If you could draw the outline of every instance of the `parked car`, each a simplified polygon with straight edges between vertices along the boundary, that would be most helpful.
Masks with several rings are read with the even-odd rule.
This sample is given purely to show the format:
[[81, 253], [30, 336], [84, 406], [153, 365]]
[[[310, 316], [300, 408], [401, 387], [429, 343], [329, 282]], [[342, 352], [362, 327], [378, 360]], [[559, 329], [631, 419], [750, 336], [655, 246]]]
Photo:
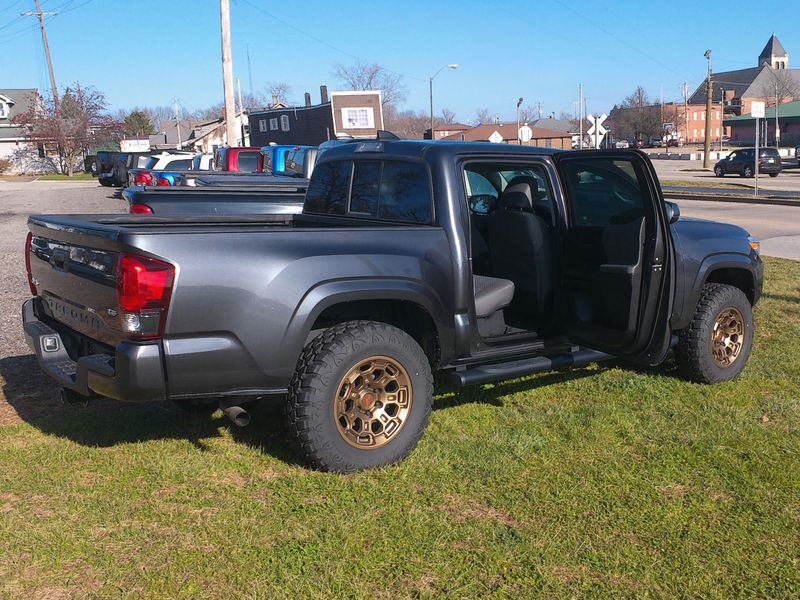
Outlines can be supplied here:
[[297, 146], [286, 152], [284, 169], [277, 174], [300, 178], [310, 179], [319, 153], [318, 147], [314, 146]]
[[237, 172], [262, 172], [263, 168], [263, 156], [261, 152], [261, 148], [251, 147], [234, 147], [224, 146], [219, 148], [215, 151], [214, 164], [214, 170], [220, 171]]
[[618, 149], [626, 149], [630, 147], [630, 143], [626, 140], [620, 140], [615, 142], [615, 148]]
[[652, 148], [657, 148], [661, 147], [664, 143], [662, 139], [660, 138], [651, 138], [649, 145]]
[[23, 332], [44, 371], [63, 387], [65, 400], [84, 400], [92, 395], [141, 402], [169, 399], [183, 405], [219, 407], [238, 425], [249, 422], [245, 402], [273, 396], [284, 399], [290, 432], [304, 457], [318, 468], [340, 472], [377, 467], [406, 457], [423, 433], [431, 410], [435, 371], [457, 385], [479, 384], [618, 357], [647, 366], [663, 362], [673, 344], [681, 371], [697, 382], [714, 383], [735, 379], [748, 361], [754, 338], [753, 306], [761, 296], [763, 271], [757, 242], [738, 226], [681, 217], [677, 205], [664, 201], [652, 162], [639, 152], [620, 150], [571, 151], [495, 144], [376, 140], [343, 145], [326, 151], [313, 172], [302, 214], [281, 216], [31, 215], [25, 253], [31, 297], [23, 303]]
[[172, 153], [164, 152], [160, 154], [152, 155], [146, 160], [141, 168], [134, 168], [128, 169], [128, 186], [135, 185], [154, 185], [151, 171], [162, 171], [167, 169], [178, 170], [187, 170], [191, 168], [195, 153]]
[[798, 161], [800, 164], [800, 144], [798, 144], [795, 149], [795, 157]]
[[118, 152], [102, 151], [98, 151], [91, 170], [94, 177], [97, 177], [100, 184], [109, 187], [115, 185], [115, 180], [114, 165], [119, 154]]
[[[737, 174], [744, 177], [753, 177], [755, 173], [755, 148], [744, 148], [732, 152], [725, 158], [718, 161], [714, 167], [715, 176], [722, 177], [728, 174]], [[777, 177], [782, 170], [782, 161], [777, 148], [759, 148], [759, 172], [767, 174], [771, 177]]]
[[184, 170], [178, 169], [172, 169], [171, 165], [161, 171], [151, 170], [151, 185], [160, 187], [169, 186], [184, 186], [189, 179], [193, 182], [188, 185], [193, 185], [195, 176], [204, 174], [211, 170], [214, 158], [213, 154], [197, 154], [193, 158], [189, 169]]
[[218, 215], [233, 214], [294, 214], [302, 211], [306, 185], [281, 185], [259, 186], [250, 185], [233, 187], [214, 186], [206, 188], [188, 187], [149, 187], [137, 186], [126, 188], [122, 197], [129, 202], [129, 213], [136, 214], [178, 215], [185, 214], [214, 214]]
[[631, 143], [631, 147], [636, 148], [641, 148], [645, 147], [645, 143], [643, 139], [636, 139]]
[[677, 147], [681, 146], [680, 140], [674, 138], [670, 138], [665, 142], [666, 147]]
[[261, 148], [263, 159], [263, 163], [262, 172], [273, 175], [277, 175], [285, 169], [285, 159], [287, 152], [294, 148], [296, 145], [268, 145]]

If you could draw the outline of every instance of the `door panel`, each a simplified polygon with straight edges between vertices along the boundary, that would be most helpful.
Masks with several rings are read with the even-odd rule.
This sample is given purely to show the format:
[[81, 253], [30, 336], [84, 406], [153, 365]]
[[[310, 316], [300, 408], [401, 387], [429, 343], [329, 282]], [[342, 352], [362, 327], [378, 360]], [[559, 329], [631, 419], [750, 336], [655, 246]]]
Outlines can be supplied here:
[[[567, 225], [562, 237], [563, 268], [558, 300], [570, 339], [581, 345], [619, 355], [644, 356], [646, 362], [661, 360], [663, 351], [651, 351], [655, 330], [664, 328], [664, 321], [657, 316], [665, 312], [660, 300], [665, 299], [663, 286], [671, 269], [671, 247], [661, 194], [652, 166], [636, 151], [594, 151], [559, 154], [556, 159], [566, 192]], [[659, 332], [658, 346], [663, 346], [663, 332]]]

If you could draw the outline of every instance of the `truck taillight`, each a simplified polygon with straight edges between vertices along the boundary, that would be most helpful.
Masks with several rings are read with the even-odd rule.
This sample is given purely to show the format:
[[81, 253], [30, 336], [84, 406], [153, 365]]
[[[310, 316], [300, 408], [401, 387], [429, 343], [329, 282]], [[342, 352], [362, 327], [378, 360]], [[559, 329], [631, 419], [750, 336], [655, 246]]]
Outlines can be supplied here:
[[130, 206], [129, 213], [132, 214], [153, 214], [153, 211], [151, 207], [145, 204], [139, 203], [135, 203]]
[[122, 312], [123, 330], [135, 339], [152, 339], [162, 337], [174, 281], [175, 267], [163, 261], [146, 257], [128, 254], [122, 254], [118, 260], [116, 277], [118, 305]]
[[25, 264], [30, 291], [33, 296], [37, 296], [38, 292], [34, 283], [31, 268], [31, 263], [30, 256], [32, 249], [32, 234], [30, 231], [27, 235], [25, 243]]
[[171, 186], [170, 182], [167, 178], [159, 176], [158, 178], [157, 176], [157, 186]]
[[152, 177], [150, 173], [146, 171], [141, 171], [136, 173], [134, 180], [134, 185], [152, 185]]

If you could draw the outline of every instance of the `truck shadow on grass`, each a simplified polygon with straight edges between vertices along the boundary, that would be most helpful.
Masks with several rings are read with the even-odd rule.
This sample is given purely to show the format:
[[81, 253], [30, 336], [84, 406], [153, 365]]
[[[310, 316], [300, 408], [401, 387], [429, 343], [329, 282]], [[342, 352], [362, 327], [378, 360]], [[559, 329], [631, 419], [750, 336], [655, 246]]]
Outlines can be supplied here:
[[[23, 355], [0, 359], [0, 374], [4, 381], [2, 391], [6, 401], [19, 418], [45, 434], [55, 435], [89, 447], [107, 447], [122, 444], [171, 439], [188, 441], [202, 451], [208, 450], [207, 440], [221, 437], [227, 429], [233, 439], [291, 465], [304, 465], [286, 436], [283, 419], [281, 400], [269, 400], [247, 406], [252, 416], [252, 423], [246, 428], [238, 428], [219, 412], [209, 415], [187, 413], [172, 402], [131, 403], [104, 399], [91, 399], [88, 404], [65, 405], [60, 401], [60, 388], [43, 373], [33, 355]], [[443, 379], [437, 381], [433, 411], [450, 409], [470, 403], [482, 403], [501, 407], [505, 396], [597, 375], [598, 369], [579, 368], [572, 370], [558, 371], [538, 376], [534, 379], [525, 378], [499, 382], [486, 386], [479, 385], [459, 388], [449, 384]]]
[[131, 403], [99, 398], [89, 400], [88, 404], [65, 405], [60, 401], [60, 388], [43, 373], [34, 355], [0, 358], [0, 374], [3, 380], [2, 392], [7, 403], [20, 419], [44, 433], [61, 437], [86, 446], [99, 447], [166, 439], [187, 440], [200, 450], [208, 450], [207, 440], [221, 437], [226, 428], [237, 442], [249, 445], [289, 464], [300, 464], [299, 458], [285, 440], [279, 407], [266, 403], [253, 409], [253, 423], [247, 428], [238, 428], [218, 412], [213, 415], [189, 414], [170, 401], [159, 402]]

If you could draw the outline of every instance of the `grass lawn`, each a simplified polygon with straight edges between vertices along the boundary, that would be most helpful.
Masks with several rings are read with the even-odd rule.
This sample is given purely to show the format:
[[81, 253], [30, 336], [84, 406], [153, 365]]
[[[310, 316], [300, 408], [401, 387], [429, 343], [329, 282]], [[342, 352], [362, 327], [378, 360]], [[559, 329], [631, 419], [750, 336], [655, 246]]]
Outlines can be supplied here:
[[663, 186], [686, 187], [711, 188], [727, 188], [736, 191], [752, 191], [751, 187], [745, 184], [727, 182], [727, 183], [711, 180], [707, 181], [703, 180], [679, 180], [661, 179], [659, 183]]
[[678, 380], [670, 362], [658, 370], [636, 372], [615, 364], [531, 377], [464, 391], [440, 389], [428, 432], [406, 462], [380, 470], [344, 476], [308, 471], [283, 444], [274, 411], [263, 409], [250, 429], [236, 430], [218, 413], [211, 419], [183, 415], [166, 404], [95, 411], [77, 408], [67, 416], [0, 427], [0, 595], [8, 598], [80, 596], [164, 597], [389, 598], [416, 597], [615, 597], [800, 598], [800, 263], [768, 258], [766, 292], [756, 312], [757, 338], [750, 364], [738, 381], [713, 387]]
[[64, 174], [57, 173], [59, 174], [49, 174], [37, 177], [38, 180], [47, 181], [89, 181], [97, 178], [88, 173], [77, 173], [71, 176]]

